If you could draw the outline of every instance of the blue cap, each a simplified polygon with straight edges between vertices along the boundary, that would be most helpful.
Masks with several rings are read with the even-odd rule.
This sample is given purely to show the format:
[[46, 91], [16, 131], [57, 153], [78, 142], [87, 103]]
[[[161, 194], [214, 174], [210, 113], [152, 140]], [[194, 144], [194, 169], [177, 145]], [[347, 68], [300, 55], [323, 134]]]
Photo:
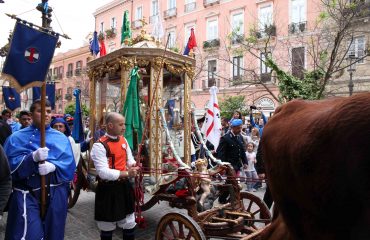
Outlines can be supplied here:
[[239, 126], [243, 124], [243, 121], [240, 119], [234, 119], [233, 121], [232, 119], [231, 126], [231, 127], [235, 127]]

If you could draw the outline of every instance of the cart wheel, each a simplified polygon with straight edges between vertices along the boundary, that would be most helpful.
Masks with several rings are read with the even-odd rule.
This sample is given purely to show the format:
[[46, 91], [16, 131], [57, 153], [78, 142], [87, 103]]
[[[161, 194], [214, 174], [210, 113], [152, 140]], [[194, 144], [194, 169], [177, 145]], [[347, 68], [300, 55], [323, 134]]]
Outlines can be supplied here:
[[257, 229], [261, 228], [271, 222], [271, 214], [268, 207], [267, 206], [260, 198], [250, 193], [246, 192], [240, 192], [240, 198], [243, 203], [244, 207], [244, 211], [248, 212], [251, 216], [252, 221], [249, 221], [248, 226], [253, 227], [251, 228]]
[[186, 215], [181, 213], [169, 213], [164, 215], [159, 222], [156, 232], [155, 240], [179, 240], [183, 239], [190, 240], [207, 240], [201, 228], [193, 219]]
[[75, 173], [77, 178], [76, 182], [74, 181], [73, 180], [70, 184], [70, 193], [68, 199], [68, 207], [69, 209], [73, 207], [76, 203], [80, 194], [81, 186], [81, 184], [79, 184], [78, 176], [79, 175]]
[[73, 207], [76, 203], [80, 194], [81, 189], [82, 187], [84, 175], [82, 169], [83, 165], [82, 167], [84, 161], [81, 155], [81, 158], [77, 167], [77, 171], [74, 174], [74, 178], [70, 184], [70, 193], [68, 199], [68, 207], [69, 209]]

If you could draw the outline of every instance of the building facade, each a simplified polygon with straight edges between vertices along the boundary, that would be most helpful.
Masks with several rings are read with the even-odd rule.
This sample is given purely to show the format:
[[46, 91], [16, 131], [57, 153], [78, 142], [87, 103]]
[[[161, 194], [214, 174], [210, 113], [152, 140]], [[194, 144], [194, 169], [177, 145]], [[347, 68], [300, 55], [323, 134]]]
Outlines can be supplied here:
[[86, 71], [86, 64], [91, 57], [89, 46], [85, 44], [85, 46], [62, 53], [57, 54], [53, 59], [49, 71], [50, 81], [55, 82], [56, 86], [56, 96], [55, 113], [62, 114], [67, 106], [75, 103], [75, 99], [73, 95], [73, 90], [77, 87], [81, 89], [81, 100], [82, 104], [89, 106], [90, 99], [89, 92], [89, 80]]

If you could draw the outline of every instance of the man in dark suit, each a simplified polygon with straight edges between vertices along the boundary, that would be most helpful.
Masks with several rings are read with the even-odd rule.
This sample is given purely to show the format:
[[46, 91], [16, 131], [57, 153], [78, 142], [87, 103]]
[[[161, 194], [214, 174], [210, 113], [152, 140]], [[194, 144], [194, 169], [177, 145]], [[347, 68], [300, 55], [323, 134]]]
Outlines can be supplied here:
[[[224, 162], [229, 162], [232, 166], [236, 172], [236, 176], [239, 177], [241, 171], [244, 164], [245, 169], [248, 163], [244, 147], [243, 142], [242, 136], [240, 135], [242, 128], [242, 123], [243, 123], [241, 119], [234, 119], [231, 123], [231, 129], [226, 135], [222, 136], [218, 147], [216, 152], [219, 159], [220, 159]], [[219, 203], [223, 204], [229, 201], [229, 192], [222, 192], [218, 199]]]
[[218, 158], [225, 162], [229, 162], [233, 167], [238, 177], [243, 165], [246, 167], [248, 163], [245, 152], [242, 136], [240, 135], [242, 128], [242, 123], [243, 123], [241, 119], [234, 119], [231, 123], [231, 131], [226, 134], [222, 136], [218, 147], [216, 153], [217, 151]]

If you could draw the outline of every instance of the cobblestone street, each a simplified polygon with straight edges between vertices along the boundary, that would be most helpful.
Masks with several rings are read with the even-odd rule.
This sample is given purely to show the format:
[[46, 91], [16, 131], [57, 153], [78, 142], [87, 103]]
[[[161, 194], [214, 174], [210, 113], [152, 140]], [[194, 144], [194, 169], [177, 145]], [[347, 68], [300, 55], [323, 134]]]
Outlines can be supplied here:
[[[82, 191], [77, 203], [68, 213], [67, 222], [65, 233], [65, 240], [83, 240], [100, 239], [100, 236], [94, 220], [94, 199], [95, 193]], [[144, 212], [143, 215], [147, 223], [147, 228], [143, 229], [137, 229], [136, 234], [136, 240], [153, 240], [157, 224], [161, 217], [167, 213], [172, 212], [186, 212], [185, 210], [181, 210], [169, 207], [167, 202], [162, 202], [154, 206], [150, 209]], [[5, 226], [6, 218], [6, 214], [4, 214], [4, 219], [0, 220], [0, 239], [4, 239]], [[115, 240], [122, 239], [122, 234], [120, 230], [117, 230], [114, 235], [113, 239]], [[258, 196], [263, 198], [264, 190], [261, 190], [255, 193]], [[148, 199], [150, 197], [147, 193], [144, 198]]]

